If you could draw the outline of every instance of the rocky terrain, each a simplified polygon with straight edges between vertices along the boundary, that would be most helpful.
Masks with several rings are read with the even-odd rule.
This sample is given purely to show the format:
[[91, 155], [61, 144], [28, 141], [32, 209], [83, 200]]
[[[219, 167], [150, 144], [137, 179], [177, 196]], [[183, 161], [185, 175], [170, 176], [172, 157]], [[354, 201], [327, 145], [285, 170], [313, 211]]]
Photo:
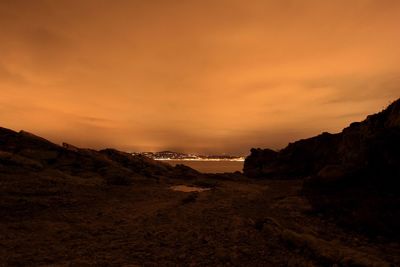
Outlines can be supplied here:
[[[400, 100], [379, 113], [371, 116], [361, 123], [353, 123], [340, 134], [326, 134], [299, 141], [278, 152], [267, 149], [253, 149], [245, 163], [244, 174], [202, 174], [184, 165], [172, 166], [141, 156], [136, 156], [112, 149], [96, 150], [78, 148], [70, 144], [57, 145], [33, 134], [0, 128], [0, 266], [388, 266], [400, 266], [399, 219], [399, 152]], [[201, 188], [200, 192], [188, 192], [174, 191], [187, 185], [193, 190]]]

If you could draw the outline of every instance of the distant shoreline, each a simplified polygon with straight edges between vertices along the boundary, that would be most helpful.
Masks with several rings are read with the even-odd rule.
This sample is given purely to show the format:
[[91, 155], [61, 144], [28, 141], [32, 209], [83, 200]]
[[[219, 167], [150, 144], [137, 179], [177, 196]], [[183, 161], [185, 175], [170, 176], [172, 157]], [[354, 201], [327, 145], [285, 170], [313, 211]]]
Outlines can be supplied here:
[[162, 161], [200, 161], [198, 162], [207, 161], [229, 161], [240, 162], [244, 162], [245, 160], [244, 158], [234, 159], [180, 159], [162, 158], [158, 158], [153, 160]]
[[157, 161], [174, 166], [179, 165], [185, 165], [202, 173], [232, 173], [243, 170], [244, 161], [237, 160], [240, 158], [232, 159], [175, 159], [168, 159], [158, 159]]

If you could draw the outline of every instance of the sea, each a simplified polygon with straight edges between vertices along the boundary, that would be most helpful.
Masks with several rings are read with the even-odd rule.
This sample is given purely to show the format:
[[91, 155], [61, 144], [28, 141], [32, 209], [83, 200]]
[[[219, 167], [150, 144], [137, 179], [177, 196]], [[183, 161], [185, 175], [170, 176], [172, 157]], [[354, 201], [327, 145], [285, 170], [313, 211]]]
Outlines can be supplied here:
[[244, 162], [242, 161], [204, 161], [198, 160], [200, 161], [194, 160], [164, 160], [162, 161], [170, 164], [174, 166], [177, 164], [182, 164], [190, 167], [200, 172], [207, 173], [220, 173], [229, 172], [242, 171]]

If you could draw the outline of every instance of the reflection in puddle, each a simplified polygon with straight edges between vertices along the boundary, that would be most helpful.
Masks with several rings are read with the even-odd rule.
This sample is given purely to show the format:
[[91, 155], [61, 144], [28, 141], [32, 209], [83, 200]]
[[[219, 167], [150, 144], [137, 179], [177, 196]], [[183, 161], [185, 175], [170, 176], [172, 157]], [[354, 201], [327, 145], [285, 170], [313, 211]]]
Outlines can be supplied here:
[[176, 185], [178, 186], [172, 186], [169, 188], [175, 191], [188, 192], [201, 192], [206, 191], [211, 189], [209, 188], [204, 188], [192, 186], [180, 185]]

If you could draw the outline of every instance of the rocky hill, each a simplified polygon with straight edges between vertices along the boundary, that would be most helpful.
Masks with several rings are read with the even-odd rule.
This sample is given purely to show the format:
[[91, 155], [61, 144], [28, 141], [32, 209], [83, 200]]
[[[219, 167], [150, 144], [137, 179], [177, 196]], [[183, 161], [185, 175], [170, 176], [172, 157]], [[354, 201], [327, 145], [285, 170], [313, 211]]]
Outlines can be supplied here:
[[[107, 149], [99, 151], [79, 148], [65, 143], [61, 146], [52, 143], [47, 140], [33, 134], [23, 131], [17, 132], [4, 128], [0, 128], [0, 173], [9, 174], [21, 172], [27, 173], [56, 172], [61, 176], [72, 176], [85, 181], [95, 183], [102, 185], [108, 184], [113, 185], [128, 185], [136, 180], [151, 179], [155, 180], [167, 177], [174, 177], [182, 174], [182, 167], [176, 167], [138, 155], [133, 155], [113, 149]], [[188, 176], [197, 172], [193, 169], [187, 168]]]
[[396, 226], [400, 225], [400, 161], [400, 98], [378, 114], [368, 116], [364, 121], [353, 123], [338, 134], [324, 133], [318, 136], [294, 142], [278, 152], [267, 149], [251, 149], [251, 155], [245, 160], [244, 171], [245, 175], [259, 179], [294, 179], [305, 178], [303, 189], [304, 193], [313, 205], [315, 211], [327, 214], [347, 226], [354, 227], [369, 233], [396, 235], [400, 232]]
[[353, 123], [340, 133], [334, 134], [326, 133], [307, 139], [300, 140], [290, 144], [285, 148], [278, 152], [268, 149], [252, 149], [250, 155], [246, 158], [244, 166], [244, 172], [247, 176], [257, 178], [280, 178], [284, 179], [297, 178], [301, 178], [317, 174], [325, 167], [333, 168], [330, 165], [339, 165], [346, 170], [351, 169], [362, 169], [382, 173], [382, 171], [391, 175], [399, 174], [399, 159], [398, 146], [400, 122], [400, 99], [391, 104], [388, 108], [381, 112], [367, 117], [365, 121]]

